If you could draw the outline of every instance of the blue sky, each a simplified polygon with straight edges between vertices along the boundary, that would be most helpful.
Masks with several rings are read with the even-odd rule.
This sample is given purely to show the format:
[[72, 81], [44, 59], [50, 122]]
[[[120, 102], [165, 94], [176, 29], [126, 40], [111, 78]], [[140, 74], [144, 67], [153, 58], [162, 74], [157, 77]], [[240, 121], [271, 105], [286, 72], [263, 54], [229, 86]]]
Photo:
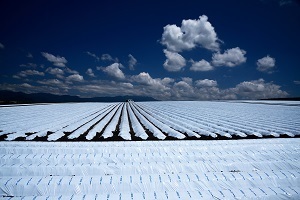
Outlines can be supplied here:
[[0, 89], [19, 91], [30, 93], [37, 92], [77, 95], [84, 97], [103, 96], [134, 95], [150, 96], [162, 100], [199, 100], [222, 99], [255, 99], [277, 97], [291, 97], [300, 96], [300, 58], [299, 54], [300, 38], [300, 3], [295, 0], [241, 0], [219, 1], [215, 0], [183, 1], [75, 1], [11, 1], [5, 0], [0, 3], [1, 10], [0, 15]]

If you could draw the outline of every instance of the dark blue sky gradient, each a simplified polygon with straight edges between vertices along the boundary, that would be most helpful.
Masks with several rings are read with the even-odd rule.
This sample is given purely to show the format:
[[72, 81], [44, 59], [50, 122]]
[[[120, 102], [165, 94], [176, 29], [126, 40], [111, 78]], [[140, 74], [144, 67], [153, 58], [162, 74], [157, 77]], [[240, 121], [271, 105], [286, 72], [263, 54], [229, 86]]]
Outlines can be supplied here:
[[[0, 43], [5, 47], [0, 49], [0, 89], [25, 90], [18, 86], [26, 82], [34, 87], [33, 92], [43, 92], [44, 89], [39, 90], [40, 84], [36, 81], [54, 79], [46, 71], [47, 67], [57, 68], [40, 53], [46, 52], [55, 56], [65, 57], [68, 61], [66, 66], [75, 71], [85, 79], [81, 83], [72, 83], [72, 88], [63, 91], [58, 88], [59, 94], [71, 94], [85, 96], [105, 96], [109, 94], [95, 91], [83, 93], [74, 86], [78, 85], [91, 84], [91, 81], [115, 81], [119, 83], [131, 83], [137, 91], [148, 89], [130, 78], [146, 71], [154, 79], [168, 77], [174, 79], [174, 84], [180, 82], [183, 77], [190, 77], [194, 81], [208, 79], [217, 81], [218, 89], [223, 90], [236, 87], [239, 83], [263, 79], [265, 84], [268, 83], [276, 85], [290, 96], [300, 96], [300, 38], [300, 6], [298, 1], [262, 0], [242, 0], [219, 1], [215, 0], [157, 1], [65, 1], [48, 0], [31, 1], [2, 0], [0, 4], [0, 22], [1, 26]], [[190, 59], [197, 61], [204, 59], [211, 62], [213, 52], [200, 47], [179, 52], [186, 60], [186, 66], [178, 72], [170, 72], [163, 68], [166, 57], [163, 51], [167, 47], [160, 43], [164, 26], [174, 24], [180, 27], [183, 19], [197, 19], [202, 15], [206, 15], [214, 28], [218, 38], [222, 40], [220, 48], [222, 53], [227, 49], [238, 47], [246, 51], [247, 62], [234, 67], [218, 66], [211, 71], [203, 72], [195, 72], [190, 70]], [[114, 62], [98, 60], [86, 54], [87, 50], [101, 58], [101, 54], [110, 54], [113, 58], [117, 57], [124, 67], [120, 68], [127, 78], [121, 80], [117, 80], [101, 70], [97, 70], [96, 67], [107, 67]], [[257, 71], [256, 61], [268, 55], [275, 59], [276, 63], [272, 73]], [[24, 70], [35, 70], [46, 73], [44, 76], [30, 76], [19, 78], [13, 78], [13, 76]], [[134, 55], [138, 62], [134, 70], [128, 70], [128, 54]], [[179, 98], [172, 95], [168, 99], [202, 99], [200, 94], [189, 98]], [[92, 69], [97, 77], [89, 77], [86, 73], [88, 68]], [[28, 63], [35, 63], [37, 67], [31, 68], [19, 66]], [[236, 90], [237, 98], [252, 98], [248, 96], [241, 96]], [[121, 95], [117, 92], [109, 95]], [[60, 82], [66, 82], [61, 77]], [[26, 57], [30, 53], [32, 58]], [[45, 68], [39, 68], [42, 64]], [[48, 87], [60, 87], [55, 85]], [[65, 73], [65, 78], [69, 75]], [[29, 88], [26, 92], [31, 92]]]

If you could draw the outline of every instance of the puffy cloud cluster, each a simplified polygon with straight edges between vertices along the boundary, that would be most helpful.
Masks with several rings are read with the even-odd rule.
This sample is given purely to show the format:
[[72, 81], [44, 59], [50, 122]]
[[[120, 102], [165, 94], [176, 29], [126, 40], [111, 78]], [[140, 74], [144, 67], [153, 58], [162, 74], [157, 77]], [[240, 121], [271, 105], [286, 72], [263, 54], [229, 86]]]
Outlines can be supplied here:
[[196, 20], [191, 19], [183, 20], [180, 27], [176, 25], [168, 25], [164, 27], [164, 29], [161, 40], [161, 44], [168, 48], [164, 50], [164, 52], [167, 58], [163, 66], [168, 71], [174, 72], [175, 71], [180, 71], [185, 65], [185, 59], [178, 53], [184, 51], [191, 50], [199, 46], [210, 51], [216, 52], [212, 56], [212, 60], [213, 61], [209, 62], [203, 59], [199, 61], [195, 61], [191, 59], [191, 64], [190, 70], [195, 71], [202, 72], [214, 70], [214, 67], [221, 66], [234, 67], [246, 62], [246, 56], [245, 58], [246, 51], [238, 47], [230, 49], [228, 49], [223, 53], [220, 52], [220, 44], [221, 40], [219, 40], [213, 26], [211, 24], [208, 20], [208, 16], [202, 15]]
[[51, 54], [46, 52], [42, 52], [41, 54], [50, 62], [53, 63], [54, 66], [61, 67], [65, 67], [67, 62], [67, 61], [64, 57], [56, 56], [55, 56]]
[[205, 79], [203, 80], [197, 80], [195, 83], [196, 86], [199, 87], [216, 87], [217, 85], [217, 81], [213, 80]]
[[272, 73], [273, 70], [275, 66], [275, 58], [273, 58], [268, 55], [268, 56], [262, 58], [257, 60], [256, 65], [257, 63], [257, 70], [263, 72]]
[[71, 75], [67, 77], [66, 78], [66, 82], [70, 83], [75, 82], [80, 82], [84, 81], [84, 80], [83, 76], [82, 76], [78, 74], [74, 74], [72, 75]]
[[125, 76], [121, 69], [119, 69], [123, 66], [119, 63], [114, 63], [106, 67], [99, 67], [96, 69], [101, 70], [106, 73], [110, 76], [118, 79], [125, 79]]
[[203, 59], [201, 60], [197, 62], [196, 62], [193, 60], [191, 60], [192, 66], [190, 68], [191, 71], [210, 71], [214, 69], [214, 68], [210, 63]]
[[289, 94], [287, 92], [280, 90], [280, 86], [272, 83], [273, 82], [267, 83], [262, 79], [258, 79], [260, 80], [249, 81], [245, 81], [239, 84], [234, 88], [234, 92], [242, 98], [249, 99], [260, 99], [278, 97], [285, 97]]
[[181, 27], [174, 25], [168, 25], [164, 27], [164, 31], [162, 35], [161, 42], [164, 46], [166, 46], [168, 50], [176, 52], [180, 52], [186, 50], [190, 50], [196, 47], [196, 46], [200, 46], [209, 50], [215, 51], [219, 50], [219, 45], [217, 35], [214, 28], [208, 20], [208, 16], [202, 15], [196, 20], [190, 19], [182, 21]]
[[219, 52], [213, 54], [212, 59], [212, 64], [215, 66], [221, 66], [234, 67], [243, 63], [246, 62], [246, 56], [245, 58], [246, 51], [237, 47], [235, 48], [229, 49], [224, 52], [223, 54]]
[[176, 52], [172, 52], [167, 50], [164, 50], [165, 55], [167, 59], [166, 60], [164, 64], [163, 63], [164, 68], [168, 71], [175, 72], [180, 71], [186, 64], [186, 60], [180, 54]]
[[64, 71], [63, 70], [59, 68], [54, 68], [50, 67], [46, 69], [46, 72], [57, 77], [58, 78], [63, 79], [64, 77]]

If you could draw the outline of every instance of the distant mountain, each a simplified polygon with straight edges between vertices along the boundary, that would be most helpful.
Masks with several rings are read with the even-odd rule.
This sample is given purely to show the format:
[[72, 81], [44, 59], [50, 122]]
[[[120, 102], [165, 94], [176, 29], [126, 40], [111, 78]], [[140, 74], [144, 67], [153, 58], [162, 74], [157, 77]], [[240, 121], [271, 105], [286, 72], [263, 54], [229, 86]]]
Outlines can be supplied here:
[[136, 102], [141, 101], [157, 101], [157, 100], [151, 97], [139, 96], [127, 96], [105, 97], [101, 97], [85, 98], [81, 98], [77, 96], [63, 95], [57, 95], [46, 93], [33, 93], [29, 94], [21, 92], [16, 92], [4, 90], [0, 90], [0, 104], [24, 103], [53, 103], [74, 102], [123, 102], [127, 100], [127, 99], [131, 99]]

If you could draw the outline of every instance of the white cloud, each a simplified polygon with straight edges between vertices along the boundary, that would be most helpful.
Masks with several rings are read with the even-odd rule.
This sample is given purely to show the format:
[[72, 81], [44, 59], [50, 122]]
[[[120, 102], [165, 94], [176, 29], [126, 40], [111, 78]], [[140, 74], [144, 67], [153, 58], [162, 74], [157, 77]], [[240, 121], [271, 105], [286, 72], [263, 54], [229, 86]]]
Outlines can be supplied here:
[[19, 74], [12, 76], [15, 78], [19, 78], [23, 77], [24, 78], [30, 76], [43, 76], [45, 75], [44, 72], [42, 72], [35, 70], [25, 70], [18, 73]]
[[210, 71], [214, 69], [214, 68], [210, 63], [203, 59], [201, 60], [197, 62], [196, 62], [192, 60], [191, 59], [192, 65], [190, 68], [191, 71]]
[[33, 86], [27, 83], [22, 83], [21, 86], [25, 88], [32, 88]]
[[193, 79], [189, 77], [183, 77], [182, 80], [183, 81], [190, 85], [194, 84], [193, 83]]
[[143, 72], [140, 73], [140, 74], [133, 76], [130, 78], [134, 81], [145, 85], [152, 85], [156, 83], [156, 81], [151, 77], [149, 73]]
[[199, 80], [195, 81], [196, 86], [199, 87], [216, 87], [217, 85], [217, 81], [213, 80], [205, 79], [201, 80]]
[[75, 70], [73, 70], [67, 67], [66, 66], [63, 70], [68, 73], [71, 74], [80, 74]]
[[5, 47], [1, 42], [0, 45], [0, 49], [4, 49]]
[[163, 85], [168, 85], [174, 82], [174, 79], [167, 77], [166, 77], [161, 80], [161, 81]]
[[92, 69], [90, 68], [88, 68], [86, 72], [87, 75], [91, 77], [95, 77], [95, 75]]
[[164, 31], [162, 35], [161, 43], [166, 46], [168, 50], [178, 52], [185, 50], [190, 50], [198, 46], [200, 46], [209, 50], [215, 51], [219, 50], [219, 45], [217, 35], [213, 27], [209, 21], [208, 23], [208, 16], [203, 15], [198, 18], [200, 19], [194, 20], [190, 19], [182, 21], [181, 27], [174, 25], [168, 25], [164, 27]]
[[82, 76], [78, 74], [74, 74], [69, 76], [66, 78], [66, 80], [68, 83], [75, 82], [80, 82], [84, 81], [83, 76]]
[[169, 51], [165, 49], [164, 51], [165, 55], [167, 58], [163, 65], [166, 70], [169, 71], [174, 72], [179, 71], [186, 65], [186, 61], [184, 57], [183, 57], [179, 54], [178, 53]]
[[150, 74], [145, 72], [141, 72], [140, 74], [132, 76], [131, 79], [133, 81], [138, 83], [142, 85], [148, 86], [152, 86], [149, 88], [153, 89], [162, 90], [166, 89], [166, 85], [167, 85], [172, 82], [173, 82], [173, 79], [167, 78], [162, 79], [158, 78], [154, 79], [150, 76]]
[[191, 85], [184, 81], [180, 81], [175, 83], [171, 89], [171, 96], [176, 100], [187, 100], [196, 99], [197, 94], [196, 94], [194, 89]]
[[118, 62], [119, 62], [118, 58], [114, 58], [109, 54], [102, 54], [101, 59], [103, 61], [112, 61], [117, 63]]
[[127, 88], [133, 88], [133, 84], [129, 83], [121, 83], [121, 85]]
[[281, 97], [285, 97], [289, 94], [287, 92], [280, 90], [280, 86], [272, 83], [272, 82], [267, 83], [262, 79], [258, 79], [260, 80], [246, 81], [245, 81], [237, 85], [233, 90], [237, 95], [244, 99], [261, 99], [270, 98]]
[[46, 72], [57, 77], [58, 78], [63, 79], [64, 78], [63, 74], [64, 76], [64, 71], [62, 69], [58, 68], [56, 68], [48, 67], [46, 70]]
[[106, 73], [110, 76], [114, 77], [118, 79], [125, 79], [125, 75], [124, 74], [120, 68], [121, 66], [122, 68], [122, 65], [118, 63], [113, 63], [112, 65], [105, 67], [101, 67], [96, 69], [101, 69], [102, 71]]
[[273, 58], [268, 55], [267, 56], [257, 60], [256, 65], [257, 63], [257, 69], [258, 71], [271, 73], [273, 70], [275, 66], [275, 58]]
[[130, 70], [134, 70], [135, 65], [137, 64], [137, 60], [133, 57], [134, 56], [130, 54], [128, 55], [129, 59], [128, 63], [129, 67]]
[[40, 53], [50, 62], [52, 62], [54, 66], [61, 67], [65, 67], [67, 62], [67, 61], [64, 57], [56, 56], [53, 55], [45, 52]]
[[223, 66], [234, 67], [243, 63], [246, 62], [246, 56], [245, 58], [246, 51], [237, 47], [236, 48], [228, 49], [222, 54], [219, 52], [213, 54], [212, 60], [212, 64], [215, 66]]
[[94, 58], [98, 61], [101, 59], [96, 55], [95, 54], [88, 51], [86, 52], [87, 54], [88, 55]]
[[141, 72], [141, 73], [137, 75], [131, 76], [131, 81], [135, 83], [137, 83], [137, 85], [135, 85], [135, 93], [141, 95], [146, 96], [150, 96], [159, 99], [164, 99], [170, 96], [170, 84], [175, 80], [168, 78], [169, 77], [163, 79], [157, 78], [152, 78], [149, 73], [145, 72]]

